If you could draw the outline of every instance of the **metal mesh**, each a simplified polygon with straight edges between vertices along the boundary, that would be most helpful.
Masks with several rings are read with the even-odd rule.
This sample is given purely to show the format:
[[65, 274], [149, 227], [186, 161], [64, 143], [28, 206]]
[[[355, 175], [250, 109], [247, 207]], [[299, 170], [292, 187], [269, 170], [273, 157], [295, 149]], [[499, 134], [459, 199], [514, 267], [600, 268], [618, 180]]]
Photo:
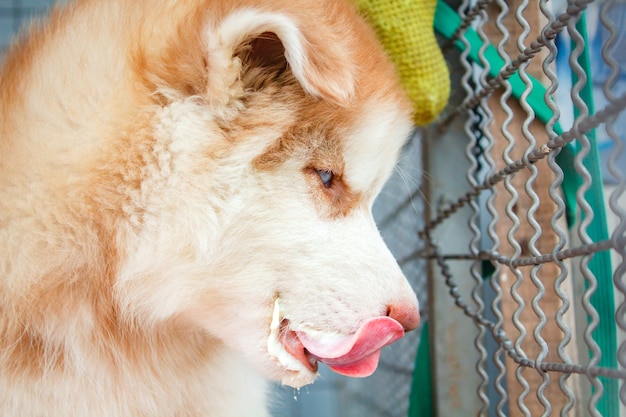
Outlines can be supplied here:
[[[465, 95], [460, 104], [449, 111], [431, 137], [441, 133], [460, 118], [466, 141], [466, 192], [439, 206], [419, 235], [427, 241], [426, 257], [431, 258], [457, 308], [475, 324], [475, 386], [463, 387], [474, 391], [476, 400], [471, 410], [474, 415], [521, 416], [583, 415], [617, 416], [624, 412], [626, 401], [626, 343], [623, 336], [626, 329], [626, 202], [623, 157], [624, 132], [619, 130], [626, 106], [623, 50], [618, 47], [623, 36], [624, 3], [615, 2], [570, 1], [560, 9], [548, 1], [467, 1], [457, 8], [463, 21], [444, 50], [456, 43], [462, 51], [450, 65], [462, 68], [459, 85]], [[467, 228], [464, 252], [452, 253], [446, 243], [449, 238], [436, 230], [446, 223]], [[532, 95], [540, 85], [546, 86], [540, 104]], [[517, 77], [522, 92], [517, 97], [512, 77]], [[589, 26], [597, 27], [594, 38], [586, 38]], [[469, 30], [480, 45], [471, 45]], [[585, 62], [584, 56], [591, 50], [592, 62]], [[611, 149], [603, 159], [598, 149]], [[504, 63], [494, 76], [492, 66]], [[545, 106], [546, 114], [539, 114], [538, 104]], [[571, 84], [567, 83], [563, 74], [571, 74]]]

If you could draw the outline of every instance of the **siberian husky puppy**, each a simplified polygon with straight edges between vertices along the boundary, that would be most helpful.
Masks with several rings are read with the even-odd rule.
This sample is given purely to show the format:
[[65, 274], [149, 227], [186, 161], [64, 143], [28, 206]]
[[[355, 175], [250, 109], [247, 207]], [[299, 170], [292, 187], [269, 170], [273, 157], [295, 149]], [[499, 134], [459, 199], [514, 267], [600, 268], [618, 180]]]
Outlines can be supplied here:
[[398, 83], [394, 69], [368, 26], [345, 0], [79, 0], [53, 10], [48, 19], [34, 25], [9, 48], [0, 70], [0, 414], [5, 417], [215, 416], [267, 416], [265, 382], [270, 378], [298, 388], [315, 380], [318, 361], [345, 375], [363, 377], [375, 371], [380, 349], [419, 324], [416, 297], [380, 236], [371, 215], [371, 204], [390, 174], [411, 128], [411, 108]]

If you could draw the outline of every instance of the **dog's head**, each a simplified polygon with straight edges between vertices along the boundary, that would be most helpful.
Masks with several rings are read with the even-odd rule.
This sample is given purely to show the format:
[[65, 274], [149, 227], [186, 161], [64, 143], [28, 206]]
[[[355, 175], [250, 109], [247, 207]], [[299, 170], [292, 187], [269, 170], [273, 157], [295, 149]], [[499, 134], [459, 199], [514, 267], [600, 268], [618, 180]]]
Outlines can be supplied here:
[[[115, 284], [115, 295], [123, 312], [139, 322], [156, 322], [173, 317], [194, 323], [228, 346], [238, 349], [266, 375], [297, 387], [314, 380], [318, 361], [327, 362], [336, 372], [359, 377], [374, 372], [380, 348], [418, 325], [419, 317], [416, 297], [376, 229], [371, 212], [372, 203], [386, 181], [411, 130], [411, 109], [397, 82], [395, 72], [372, 33], [350, 6], [339, 1], [287, 1], [242, 5], [174, 6], [166, 12], [152, 12], [130, 57], [136, 82], [132, 93], [143, 101], [143, 115], [136, 115], [116, 149], [115, 163], [104, 159], [100, 167], [122, 166], [120, 175], [101, 175], [118, 182], [106, 190], [124, 193], [124, 198], [100, 198], [119, 202], [116, 224], [121, 263]], [[160, 32], [149, 27], [162, 22]]]

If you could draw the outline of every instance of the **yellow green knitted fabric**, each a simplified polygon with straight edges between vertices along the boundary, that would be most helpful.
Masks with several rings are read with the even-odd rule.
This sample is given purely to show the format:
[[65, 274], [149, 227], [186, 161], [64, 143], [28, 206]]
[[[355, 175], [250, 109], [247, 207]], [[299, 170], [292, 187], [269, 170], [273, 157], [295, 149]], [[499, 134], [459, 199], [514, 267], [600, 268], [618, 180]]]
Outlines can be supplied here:
[[450, 85], [448, 69], [434, 35], [433, 23], [437, 0], [355, 0], [362, 14], [374, 28], [387, 51], [398, 69], [402, 84], [415, 105], [414, 122], [418, 125], [423, 125], [433, 121], [446, 105], [450, 92]]

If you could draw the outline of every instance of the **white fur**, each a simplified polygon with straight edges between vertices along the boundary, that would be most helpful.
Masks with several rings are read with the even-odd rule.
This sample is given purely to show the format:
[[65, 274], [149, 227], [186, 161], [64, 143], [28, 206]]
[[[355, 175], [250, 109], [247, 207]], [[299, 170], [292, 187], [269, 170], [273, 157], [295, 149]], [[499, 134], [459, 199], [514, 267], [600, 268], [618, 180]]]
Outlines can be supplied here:
[[[382, 98], [373, 102], [371, 107], [367, 107], [360, 119], [359, 124], [353, 130], [347, 134], [346, 143], [345, 161], [346, 167], [345, 174], [353, 187], [361, 191], [368, 191], [375, 195], [379, 193], [384, 183], [385, 179], [389, 177], [398, 158], [398, 154], [404, 141], [409, 136], [413, 125], [393, 111], [394, 103], [389, 103]], [[381, 146], [380, 140], [388, 142], [385, 146]]]

